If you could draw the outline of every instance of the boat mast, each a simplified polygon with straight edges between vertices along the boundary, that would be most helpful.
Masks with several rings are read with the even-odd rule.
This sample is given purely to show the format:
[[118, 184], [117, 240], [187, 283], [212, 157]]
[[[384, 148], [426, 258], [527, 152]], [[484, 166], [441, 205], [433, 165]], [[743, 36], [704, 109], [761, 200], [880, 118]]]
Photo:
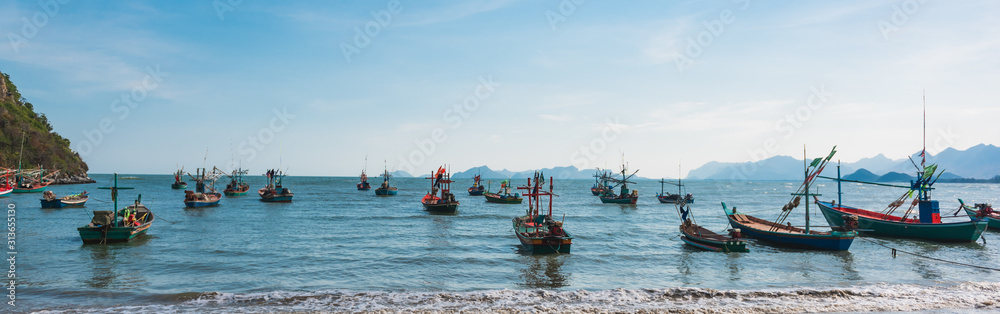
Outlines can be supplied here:
[[805, 190], [804, 192], [806, 200], [805, 203], [805, 233], [807, 236], [810, 232], [810, 228], [809, 219], [810, 219], [809, 212], [809, 206], [810, 202], [809, 197], [809, 175], [808, 158], [806, 153], [806, 149], [805, 144], [803, 150], [804, 157], [803, 161], [804, 165], [804, 175], [806, 180], [804, 184]]

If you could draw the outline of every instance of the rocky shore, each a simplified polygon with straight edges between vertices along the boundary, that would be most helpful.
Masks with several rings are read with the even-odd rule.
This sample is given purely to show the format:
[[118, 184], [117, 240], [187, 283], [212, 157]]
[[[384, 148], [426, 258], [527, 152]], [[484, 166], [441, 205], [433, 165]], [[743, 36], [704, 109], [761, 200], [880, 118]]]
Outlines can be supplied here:
[[74, 175], [60, 175], [55, 178], [51, 184], [55, 185], [78, 184], [95, 183], [97, 182], [85, 174], [76, 174]]

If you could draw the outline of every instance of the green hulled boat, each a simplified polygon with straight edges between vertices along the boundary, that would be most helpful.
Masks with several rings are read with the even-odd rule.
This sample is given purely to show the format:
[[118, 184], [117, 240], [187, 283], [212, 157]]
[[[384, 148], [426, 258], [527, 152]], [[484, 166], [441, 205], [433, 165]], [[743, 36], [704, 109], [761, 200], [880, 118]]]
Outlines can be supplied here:
[[[89, 224], [77, 228], [81, 238], [84, 244], [101, 244], [121, 242], [127, 242], [146, 232], [154, 221], [155, 217], [151, 211], [141, 203], [141, 196], [140, 194], [133, 205], [114, 211], [94, 211], [94, 216]], [[117, 174], [115, 174], [113, 187], [102, 187], [98, 189], [110, 189], [114, 208], [118, 208], [117, 201], [118, 191], [132, 188], [117, 186]]]
[[994, 211], [991, 204], [980, 203], [974, 204], [974, 207], [967, 206], [960, 198], [959, 201], [962, 208], [972, 220], [983, 219], [985, 218], [988, 222], [988, 230], [993, 231], [1000, 231], [1000, 213]]
[[510, 184], [508, 180], [501, 181], [501, 186], [500, 190], [496, 193], [486, 192], [482, 194], [485, 198], [486, 202], [505, 204], [522, 204], [523, 199], [519, 193], [510, 194]]
[[245, 183], [243, 177], [249, 172], [247, 170], [239, 168], [232, 171], [232, 174], [226, 175], [232, 180], [227, 185], [223, 192], [225, 196], [246, 196], [250, 188], [249, 184]]
[[[839, 165], [837, 178], [822, 177], [838, 181], [838, 195], [841, 195], [841, 182], [850, 182], [904, 188], [908, 191], [888, 205], [886, 209], [878, 212], [843, 205], [842, 200], [827, 202], [816, 201], [828, 222], [834, 226], [843, 226], [845, 222], [841, 217], [848, 215], [856, 215], [858, 219], [856, 227], [866, 234], [890, 237], [919, 239], [943, 242], [973, 242], [980, 238], [982, 232], [987, 228], [988, 222], [985, 218], [973, 218], [971, 222], [967, 220], [946, 222], [942, 220], [938, 201], [931, 198], [932, 185], [938, 180], [933, 176], [937, 169], [937, 165], [924, 166], [923, 160], [917, 172], [917, 179], [908, 186], [902, 186], [841, 179]], [[897, 215], [896, 210], [907, 205], [908, 209]], [[913, 202], [906, 201], [913, 196]], [[915, 206], [918, 213], [912, 213]], [[961, 219], [960, 217], [944, 217], [948, 218]]]
[[[620, 172], [623, 179], [616, 179], [609, 177], [604, 178], [606, 181], [616, 183], [614, 187], [606, 183], [607, 188], [599, 197], [602, 203], [611, 204], [636, 204], [638, 199], [638, 192], [635, 190], [628, 190], [628, 183], [636, 183], [628, 180], [634, 176], [639, 171], [637, 170], [630, 175], [627, 175], [627, 165], [623, 162], [622, 167]], [[620, 194], [615, 194], [614, 189], [620, 186]]]
[[174, 173], [175, 181], [171, 185], [172, 190], [173, 189], [185, 189], [188, 185], [186, 182], [181, 180], [181, 177], [186, 173], [183, 171], [183, 167], [180, 167], [182, 168], [178, 170]]
[[[552, 193], [553, 187], [552, 178], [549, 179], [549, 191], [544, 191], [544, 176], [539, 172], [535, 172], [533, 183], [529, 178], [527, 186], [517, 188], [529, 191], [523, 195], [528, 197], [529, 205], [525, 216], [514, 218], [512, 221], [515, 234], [526, 251], [531, 254], [558, 253], [570, 253], [573, 237], [563, 229], [563, 221], [555, 221], [552, 216], [552, 197], [557, 195]], [[542, 203], [539, 197], [548, 195], [549, 201], [547, 214], [541, 214]]]

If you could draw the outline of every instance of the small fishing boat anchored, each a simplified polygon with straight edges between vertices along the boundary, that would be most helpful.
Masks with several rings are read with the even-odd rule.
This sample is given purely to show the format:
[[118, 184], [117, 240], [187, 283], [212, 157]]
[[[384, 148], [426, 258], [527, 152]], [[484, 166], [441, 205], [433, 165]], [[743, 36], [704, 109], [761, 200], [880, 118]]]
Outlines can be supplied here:
[[690, 205], [682, 201], [675, 203], [679, 217], [681, 218], [682, 223], [679, 227], [681, 234], [681, 240], [685, 243], [693, 247], [704, 250], [720, 252], [750, 252], [746, 247], [746, 242], [741, 238], [742, 234], [740, 228], [729, 229], [729, 234], [725, 237], [699, 225], [695, 222], [693, 213], [691, 212]]
[[227, 185], [223, 192], [227, 196], [246, 196], [250, 188], [249, 184], [244, 181], [244, 177], [249, 171], [245, 169], [239, 168], [234, 170], [233, 170], [231, 174], [227, 175], [230, 179], [230, 181]]
[[397, 187], [390, 186], [390, 179], [392, 176], [388, 171], [386, 167], [382, 175], [383, 179], [383, 183], [379, 187], [375, 189], [375, 195], [380, 196], [390, 196], [397, 195], [398, 191]]
[[367, 191], [371, 189], [371, 186], [368, 181], [368, 177], [366, 173], [367, 162], [367, 158], [366, 156], [365, 163], [365, 167], [364, 167], [360, 176], [360, 181], [357, 185], [357, 190]]
[[[809, 221], [809, 196], [820, 196], [810, 192], [810, 187], [815, 178], [825, 167], [836, 152], [835, 147], [826, 158], [815, 158], [810, 165], [805, 165], [808, 161], [804, 159], [805, 171], [805, 179], [797, 191], [792, 194], [793, 198], [788, 204], [784, 205], [776, 222], [769, 221], [748, 215], [738, 213], [735, 206], [731, 209], [722, 202], [722, 207], [732, 227], [737, 228], [741, 231], [742, 235], [771, 243], [778, 246], [785, 247], [818, 250], [830, 250], [839, 251], [848, 250], [857, 235], [857, 216], [845, 214], [839, 217], [843, 222], [839, 225], [831, 228], [829, 232], [821, 232], [814, 230]], [[799, 207], [803, 195], [806, 199], [805, 206], [805, 224], [804, 228], [784, 223], [793, 209]]]
[[470, 196], [479, 196], [483, 195], [486, 191], [485, 187], [481, 185], [481, 175], [475, 175], [474, 178], [474, 182], [472, 186], [473, 187], [468, 188], [468, 192]]
[[[622, 176], [622, 179], [617, 179], [610, 177], [606, 177], [605, 182], [613, 182], [616, 184], [612, 186], [607, 183], [604, 184], [609, 187], [599, 196], [602, 203], [621, 204], [636, 204], [638, 199], [638, 190], [628, 190], [628, 184], [630, 183], [635, 184], [635, 182], [629, 181], [639, 171], [637, 170], [630, 175], [627, 175], [627, 165], [623, 162], [620, 172]], [[614, 189], [620, 186], [620, 194], [615, 194]]]
[[13, 180], [14, 182], [13, 175], [15, 170], [5, 169], [0, 175], [0, 197], [4, 197], [10, 195], [14, 189]]
[[271, 169], [266, 172], [265, 175], [268, 179], [267, 183], [264, 188], [260, 188], [258, 192], [263, 202], [291, 202], [294, 194], [287, 188], [282, 187], [282, 177], [286, 175], [279, 169]]
[[183, 171], [183, 167], [179, 168], [174, 174], [175, 181], [171, 184], [171, 188], [174, 189], [186, 189], [188, 185], [186, 182], [181, 180], [182, 176], [186, 173]]
[[[660, 203], [680, 203], [682, 199], [684, 204], [689, 204], [694, 203], [694, 199], [693, 195], [688, 193], [684, 193], [683, 186], [680, 177], [680, 168], [678, 178], [676, 183], [668, 182], [661, 178], [660, 182], [661, 184], [661, 192], [656, 195], [657, 198]], [[664, 184], [668, 184], [677, 186], [678, 190], [677, 194], [673, 194], [664, 191]]]
[[70, 195], [59, 198], [51, 191], [44, 191], [42, 200], [40, 198], [41, 208], [53, 208], [76, 207], [83, 207], [89, 198], [89, 194], [85, 191], [79, 194]]
[[610, 188], [607, 184], [610, 173], [597, 167], [597, 172], [593, 175], [595, 177], [595, 181], [594, 185], [590, 189], [593, 196], [599, 196], [605, 192], [610, 190]]
[[450, 183], [454, 182], [450, 179], [450, 174], [444, 166], [438, 168], [436, 172], [432, 172], [431, 177], [425, 178], [432, 180], [431, 191], [422, 198], [421, 202], [425, 210], [432, 213], [455, 213], [460, 203], [456, 200], [454, 195], [450, 191]]
[[110, 189], [115, 211], [93, 211], [94, 216], [89, 224], [77, 228], [81, 238], [84, 244], [101, 244], [123, 242], [127, 242], [146, 232], [150, 227], [155, 217], [151, 211], [141, 203], [141, 193], [133, 204], [118, 210], [118, 190], [134, 189], [130, 187], [119, 187], [117, 183], [117, 172], [114, 176], [113, 187], [99, 187], [99, 189]]
[[[565, 220], [565, 213], [561, 221], [555, 221], [552, 217], [552, 197], [557, 196], [553, 192], [553, 178], [549, 178], [549, 191], [544, 190], [545, 180], [543, 174], [536, 171], [534, 175], [534, 181], [529, 177], [527, 186], [520, 187], [516, 189], [528, 190], [523, 195], [529, 199], [529, 206], [526, 212], [525, 216], [517, 217], [512, 220], [514, 232], [522, 246], [526, 251], [532, 254], [553, 253], [570, 253], [573, 237], [562, 228]], [[541, 210], [543, 206], [541, 199], [544, 195], [548, 197], [548, 211], [544, 215]]]
[[58, 170], [47, 175], [43, 175], [45, 171], [43, 167], [39, 167], [34, 169], [20, 169], [20, 166], [15, 176], [15, 183], [12, 192], [15, 193], [36, 193], [45, 191], [48, 185], [52, 183], [51, 177], [55, 175], [59, 172]]
[[503, 180], [501, 183], [501, 188], [497, 193], [485, 192], [484, 195], [486, 201], [491, 203], [512, 204], [521, 204], [523, 200], [520, 194], [517, 193], [511, 194], [511, 188], [509, 180]]
[[[198, 207], [217, 206], [221, 200], [222, 193], [217, 192], [214, 186], [216, 180], [225, 174], [221, 170], [213, 167], [212, 172], [206, 172], [206, 168], [196, 168], [196, 175], [187, 174], [196, 182], [196, 187], [195, 191], [185, 190], [185, 194], [184, 203], [186, 207]], [[208, 184], [208, 192], [206, 192], [206, 181]]]
[[1000, 231], [1000, 213], [992, 208], [992, 204], [982, 203], [977, 203], [972, 207], [965, 204], [963, 200], [959, 199], [960, 204], [960, 208], [953, 216], [957, 215], [959, 211], [965, 210], [970, 219], [975, 220], [986, 219], [988, 222], [988, 230], [993, 231]]

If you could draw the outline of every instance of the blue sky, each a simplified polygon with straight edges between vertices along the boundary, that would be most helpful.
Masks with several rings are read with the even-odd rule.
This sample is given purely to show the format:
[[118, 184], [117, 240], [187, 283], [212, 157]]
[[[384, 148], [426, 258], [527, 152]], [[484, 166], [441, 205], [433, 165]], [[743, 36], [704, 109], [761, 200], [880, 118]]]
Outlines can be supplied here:
[[927, 91], [929, 152], [951, 147], [964, 149], [980, 143], [999, 144], [1000, 54], [1000, 3], [993, 1], [626, 1], [425, 1], [280, 2], [220, 1], [12, 1], [0, 5], [0, 25], [7, 39], [0, 44], [0, 70], [11, 75], [25, 97], [47, 116], [57, 132], [71, 140], [95, 173], [171, 173], [178, 164], [190, 169], [205, 164], [227, 169], [237, 161], [257, 173], [281, 164], [293, 175], [357, 175], [367, 155], [369, 170], [379, 172], [384, 159], [394, 169], [423, 174], [446, 162], [457, 171], [480, 165], [516, 170], [573, 165], [582, 168], [615, 166], [623, 156], [645, 177], [674, 176], [679, 163], [687, 171], [710, 161], [752, 161], [776, 155], [800, 156], [804, 143], [819, 156], [836, 144], [845, 162], [882, 153], [896, 160], [921, 149], [921, 94]]

